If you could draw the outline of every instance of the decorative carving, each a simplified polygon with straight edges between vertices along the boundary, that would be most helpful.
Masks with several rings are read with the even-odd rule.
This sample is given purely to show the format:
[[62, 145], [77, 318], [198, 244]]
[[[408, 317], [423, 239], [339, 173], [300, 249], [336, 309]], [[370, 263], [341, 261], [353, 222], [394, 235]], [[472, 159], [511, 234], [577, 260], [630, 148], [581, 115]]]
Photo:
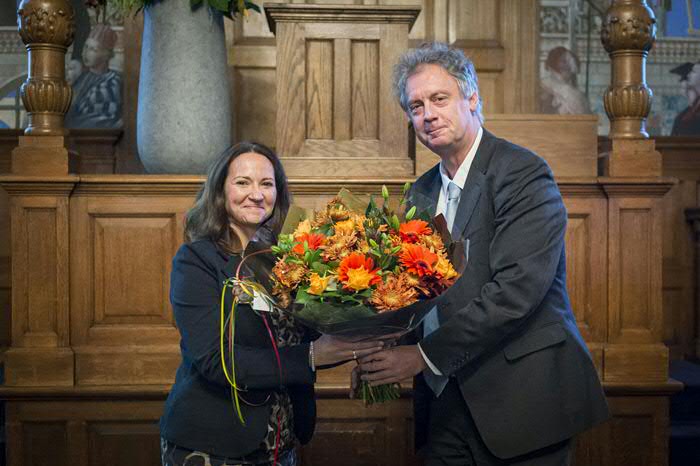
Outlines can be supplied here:
[[609, 87], [604, 95], [604, 104], [606, 112], [611, 120], [622, 117], [644, 118], [650, 113], [653, 92], [643, 82], [642, 84], [619, 87]]
[[645, 71], [647, 55], [655, 40], [656, 22], [653, 11], [648, 7], [645, 0], [614, 0], [606, 14], [601, 33], [601, 40], [612, 61], [612, 82], [604, 96], [604, 105], [611, 124], [610, 131], [610, 138], [635, 139], [644, 139], [649, 137], [645, 129], [645, 121], [650, 111], [652, 94], [645, 81]]
[[74, 37], [74, 11], [68, 0], [22, 0], [17, 11], [20, 35], [27, 48], [30, 66], [28, 79], [21, 87], [21, 97], [28, 112], [29, 122], [25, 135], [64, 135], [63, 116], [69, 107], [72, 94], [71, 89], [65, 79], [65, 54]]
[[540, 32], [548, 34], [564, 34], [568, 33], [568, 11], [566, 7], [560, 6], [542, 6], [540, 12]]
[[72, 94], [72, 90], [69, 84], [64, 80], [46, 79], [41, 80], [37, 79], [28, 79], [21, 87], [21, 95], [24, 105], [28, 112], [34, 113], [40, 111], [65, 114], [69, 107]]
[[48, 43], [62, 46], [67, 48], [73, 41], [74, 33], [74, 14], [73, 9], [68, 0], [23, 0], [17, 12], [18, 17], [19, 33], [24, 43], [28, 45], [35, 43]]
[[601, 39], [606, 50], [609, 54], [619, 50], [640, 50], [647, 52], [652, 48], [656, 34], [656, 21], [653, 11], [646, 4], [646, 0], [614, 2], [608, 11], [603, 22], [601, 34]]

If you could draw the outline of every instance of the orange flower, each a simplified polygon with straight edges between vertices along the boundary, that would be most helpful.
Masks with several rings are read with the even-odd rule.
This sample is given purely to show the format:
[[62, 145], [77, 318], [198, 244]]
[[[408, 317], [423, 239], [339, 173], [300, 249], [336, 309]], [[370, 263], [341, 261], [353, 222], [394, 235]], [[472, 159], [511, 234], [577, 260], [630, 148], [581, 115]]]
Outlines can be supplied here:
[[284, 257], [278, 260], [272, 270], [278, 282], [285, 287], [290, 289], [295, 288], [302, 279], [303, 279], [307, 272], [306, 266], [292, 262], [286, 262], [286, 255]]
[[368, 288], [373, 285], [381, 281], [381, 277], [377, 275], [378, 268], [374, 269], [374, 263], [372, 259], [365, 257], [363, 254], [353, 253], [344, 258], [340, 263], [338, 269], [338, 280], [343, 284], [345, 289], [353, 289], [357, 291]]
[[432, 275], [435, 273], [434, 266], [438, 259], [437, 255], [421, 245], [415, 244], [404, 244], [399, 259], [402, 266], [405, 267], [407, 272], [415, 274], [421, 277], [428, 275]]
[[405, 279], [407, 275], [403, 274], [397, 278], [393, 275], [388, 276], [385, 282], [379, 284], [371, 296], [370, 303], [376, 307], [378, 311], [395, 310], [407, 306], [418, 300], [418, 293], [409, 285]]
[[427, 222], [420, 220], [412, 220], [400, 225], [399, 229], [399, 233], [403, 241], [407, 243], [414, 243], [418, 242], [421, 236], [432, 234], [432, 229], [429, 227]]
[[350, 254], [351, 251], [358, 239], [353, 235], [334, 235], [327, 240], [322, 253], [322, 258], [326, 261], [332, 261], [339, 260]]
[[294, 239], [298, 243], [292, 248], [292, 252], [298, 255], [303, 255], [305, 251], [304, 246], [305, 241], [308, 245], [308, 250], [314, 250], [319, 249], [324, 243], [326, 238], [325, 235], [316, 233], [304, 233]]

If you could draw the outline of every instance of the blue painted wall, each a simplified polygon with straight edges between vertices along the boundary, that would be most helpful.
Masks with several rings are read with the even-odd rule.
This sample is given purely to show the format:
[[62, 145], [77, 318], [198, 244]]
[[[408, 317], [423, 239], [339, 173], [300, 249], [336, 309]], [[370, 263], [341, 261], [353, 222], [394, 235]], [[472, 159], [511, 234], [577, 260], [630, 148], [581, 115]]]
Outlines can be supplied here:
[[[666, 12], [665, 36], [670, 37], [688, 37], [688, 21], [687, 0], [672, 0], [672, 6], [671, 10]], [[691, 4], [693, 16], [694, 29], [700, 29], [700, 0], [691, 0]]]

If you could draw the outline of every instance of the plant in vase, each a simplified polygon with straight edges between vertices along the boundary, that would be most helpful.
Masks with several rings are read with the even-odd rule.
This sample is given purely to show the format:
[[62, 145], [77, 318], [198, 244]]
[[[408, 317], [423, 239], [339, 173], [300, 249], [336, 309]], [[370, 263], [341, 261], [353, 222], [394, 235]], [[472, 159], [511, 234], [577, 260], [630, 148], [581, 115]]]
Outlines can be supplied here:
[[230, 102], [227, 55], [223, 23], [223, 16], [232, 18], [248, 14], [249, 10], [260, 11], [259, 6], [248, 0], [86, 0], [103, 8], [108, 4], [124, 12], [144, 13], [144, 22], [139, 82], [137, 118], [137, 146], [140, 159], [148, 173], [202, 174], [214, 159], [231, 144], [232, 119]]

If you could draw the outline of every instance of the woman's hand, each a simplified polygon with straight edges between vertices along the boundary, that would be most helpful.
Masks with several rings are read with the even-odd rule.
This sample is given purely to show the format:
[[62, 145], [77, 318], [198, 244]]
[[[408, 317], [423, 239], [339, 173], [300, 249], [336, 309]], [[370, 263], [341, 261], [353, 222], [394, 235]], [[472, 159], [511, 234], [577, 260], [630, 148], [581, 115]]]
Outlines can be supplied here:
[[322, 366], [364, 357], [372, 354], [383, 349], [385, 344], [379, 340], [359, 342], [352, 342], [336, 337], [324, 334], [314, 342], [314, 357], [316, 366]]

